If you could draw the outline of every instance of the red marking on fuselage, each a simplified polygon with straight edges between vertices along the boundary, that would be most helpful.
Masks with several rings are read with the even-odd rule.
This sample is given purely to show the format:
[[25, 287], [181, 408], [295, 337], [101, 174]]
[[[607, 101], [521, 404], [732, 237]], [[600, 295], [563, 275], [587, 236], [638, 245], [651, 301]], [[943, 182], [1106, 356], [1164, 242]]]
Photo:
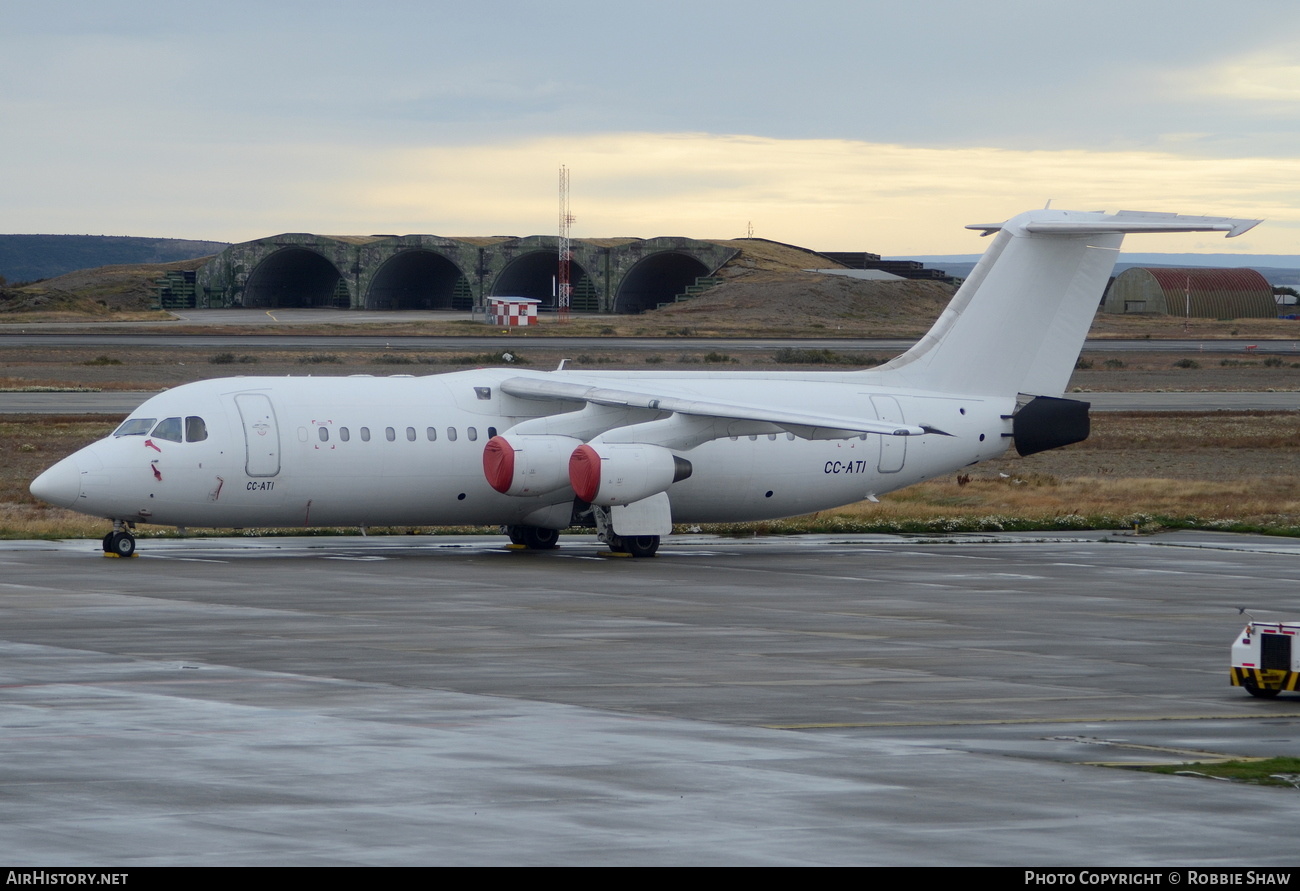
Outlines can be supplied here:
[[151, 448], [160, 453], [161, 453], [161, 449], [150, 439], [145, 440], [145, 446]]

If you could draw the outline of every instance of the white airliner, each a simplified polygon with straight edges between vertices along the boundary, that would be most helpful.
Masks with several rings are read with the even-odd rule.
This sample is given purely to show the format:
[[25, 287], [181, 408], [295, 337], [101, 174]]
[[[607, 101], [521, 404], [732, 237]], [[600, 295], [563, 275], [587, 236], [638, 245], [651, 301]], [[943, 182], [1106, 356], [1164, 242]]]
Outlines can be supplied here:
[[229, 378], [186, 384], [147, 400], [108, 437], [55, 464], [31, 483], [31, 493], [46, 502], [113, 521], [103, 549], [120, 557], [135, 554], [134, 525], [141, 522], [188, 527], [275, 527], [500, 524], [514, 543], [547, 550], [569, 526], [592, 527], [612, 551], [651, 557], [674, 523], [755, 521], [802, 514], [860, 501], [1000, 455], [1012, 444], [1023, 455], [1076, 442], [1088, 436], [1088, 403], [1062, 398], [1125, 233], [1222, 231], [1237, 237], [1260, 221], [1154, 213], [1035, 210], [1000, 224], [969, 226], [997, 237], [930, 331], [907, 353], [874, 369], [846, 372], [609, 372], [484, 369], [421, 377]]

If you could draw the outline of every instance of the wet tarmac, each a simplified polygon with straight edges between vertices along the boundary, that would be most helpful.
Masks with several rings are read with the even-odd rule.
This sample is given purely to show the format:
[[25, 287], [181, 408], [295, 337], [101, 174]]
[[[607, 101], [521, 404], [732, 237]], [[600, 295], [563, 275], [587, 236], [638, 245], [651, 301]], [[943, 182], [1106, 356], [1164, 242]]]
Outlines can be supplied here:
[[1300, 541], [1231, 535], [1083, 533], [1015, 536], [809, 536], [765, 539], [671, 538], [652, 561], [609, 557], [592, 537], [566, 536], [557, 552], [511, 551], [501, 539], [472, 537], [142, 538], [136, 560], [105, 559], [94, 542], [0, 542], [0, 734], [0, 847], [13, 865], [730, 864], [1289, 865], [1300, 791], [1138, 773], [1102, 764], [1298, 754], [1300, 696], [1256, 701], [1228, 683], [1228, 648], [1243, 622], [1235, 606], [1299, 614]]

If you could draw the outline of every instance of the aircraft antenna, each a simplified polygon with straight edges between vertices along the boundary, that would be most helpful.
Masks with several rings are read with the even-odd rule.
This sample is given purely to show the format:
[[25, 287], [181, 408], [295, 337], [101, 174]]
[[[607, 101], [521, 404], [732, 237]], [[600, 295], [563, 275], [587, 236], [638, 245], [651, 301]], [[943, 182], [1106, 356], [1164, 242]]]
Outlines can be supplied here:
[[569, 318], [571, 299], [571, 285], [570, 274], [572, 257], [570, 239], [570, 233], [574, 218], [570, 211], [569, 200], [569, 171], [565, 165], [561, 165], [559, 171], [559, 237], [558, 250], [557, 305], [560, 322], [567, 322]]

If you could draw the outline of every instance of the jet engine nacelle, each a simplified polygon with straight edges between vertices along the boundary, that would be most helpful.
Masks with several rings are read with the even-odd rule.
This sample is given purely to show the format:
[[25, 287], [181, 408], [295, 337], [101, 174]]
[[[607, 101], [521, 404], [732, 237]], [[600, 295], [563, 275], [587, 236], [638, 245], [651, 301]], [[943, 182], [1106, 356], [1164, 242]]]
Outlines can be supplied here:
[[523, 435], [507, 433], [490, 438], [484, 449], [483, 456], [484, 475], [493, 489], [508, 496], [540, 496], [569, 486], [569, 459], [575, 448], [582, 445], [582, 440], [560, 435]]
[[600, 443], [582, 445], [574, 450], [568, 464], [569, 481], [578, 497], [586, 502], [602, 506], [627, 505], [667, 490], [672, 484], [691, 476], [691, 463], [660, 446], [631, 443]]

